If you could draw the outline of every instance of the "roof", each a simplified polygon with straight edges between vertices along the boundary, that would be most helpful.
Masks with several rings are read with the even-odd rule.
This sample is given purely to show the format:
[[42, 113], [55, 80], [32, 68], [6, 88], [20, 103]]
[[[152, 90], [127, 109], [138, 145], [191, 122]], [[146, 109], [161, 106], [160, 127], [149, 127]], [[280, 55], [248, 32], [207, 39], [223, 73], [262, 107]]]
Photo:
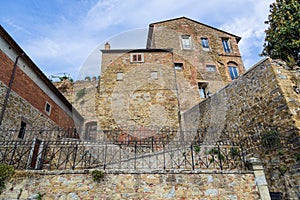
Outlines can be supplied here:
[[102, 53], [130, 53], [147, 52], [173, 52], [173, 49], [171, 48], [167, 48], [169, 49], [112, 49], [108, 50], [104, 49], [101, 50]]
[[208, 25], [204, 24], [189, 18], [182, 16], [184, 17], [180, 17], [172, 19], [162, 21], [153, 23], [150, 24], [149, 27], [153, 27], [154, 25], [167, 22], [174, 21], [182, 19], [185, 19], [201, 25], [205, 26], [209, 28], [211, 28], [215, 30], [219, 31], [232, 36], [236, 38], [236, 39], [238, 43], [241, 39], [241, 37], [230, 33], [224, 31]]
[[20, 55], [24, 54], [22, 57], [22, 58], [28, 65], [40, 78], [50, 89], [50, 90], [54, 92], [57, 97], [67, 106], [67, 108], [74, 112], [74, 114], [75, 114], [80, 117], [80, 120], [83, 121], [83, 118], [79, 113], [72, 105], [60, 92], [52, 83], [46, 76], [37, 66], [24, 51], [1, 25], [0, 26], [0, 34], [7, 43], [15, 50], [18, 55]]

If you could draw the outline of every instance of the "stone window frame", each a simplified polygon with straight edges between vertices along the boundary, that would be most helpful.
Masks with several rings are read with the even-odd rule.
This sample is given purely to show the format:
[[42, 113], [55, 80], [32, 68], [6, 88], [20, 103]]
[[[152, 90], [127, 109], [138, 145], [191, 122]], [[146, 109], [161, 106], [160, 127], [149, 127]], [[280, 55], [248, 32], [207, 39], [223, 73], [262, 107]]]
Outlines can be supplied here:
[[193, 48], [191, 35], [181, 35], [181, 46], [183, 50], [192, 50]]
[[203, 50], [206, 51], [210, 51], [210, 48], [209, 41], [208, 37], [202, 37], [200, 38], [201, 42], [201, 45]]
[[135, 63], [140, 63], [144, 62], [144, 53], [131, 53], [130, 56], [130, 62]]
[[152, 71], [150, 72], [151, 76], [151, 79], [156, 80], [158, 80], [158, 71]]
[[44, 110], [47, 115], [50, 116], [51, 114], [52, 109], [52, 105], [47, 101], [46, 101]]
[[25, 136], [26, 129], [29, 125], [28, 119], [27, 121], [24, 117], [21, 117], [18, 136], [17, 138], [23, 140]]
[[230, 38], [226, 37], [222, 37], [221, 39], [224, 52], [227, 53], [231, 53], [232, 51], [231, 45]]
[[174, 62], [174, 69], [177, 70], [183, 70], [184, 68], [184, 66], [182, 62]]
[[116, 80], [118, 81], [122, 81], [123, 79], [123, 73], [124, 72], [121, 71], [117, 72], [116, 76], [117, 74]]
[[[206, 71], [209, 72], [216, 72], [217, 70], [217, 68], [215, 64], [206, 64], [205, 67], [206, 67]], [[215, 70], [212, 70], [213, 69]]]
[[232, 80], [236, 79], [239, 75], [239, 71], [238, 64], [234, 62], [231, 61], [227, 63], [227, 67], [229, 75], [229, 76], [231, 79]]
[[198, 81], [197, 84], [198, 89], [200, 98], [203, 99], [207, 98], [208, 96], [208, 82]]

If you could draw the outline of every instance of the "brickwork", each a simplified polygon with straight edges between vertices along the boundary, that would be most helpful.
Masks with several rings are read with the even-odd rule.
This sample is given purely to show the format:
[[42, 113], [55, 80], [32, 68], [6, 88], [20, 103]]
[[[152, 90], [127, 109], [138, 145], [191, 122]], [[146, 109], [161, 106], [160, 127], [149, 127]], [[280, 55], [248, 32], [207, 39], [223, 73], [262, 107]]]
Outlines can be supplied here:
[[170, 174], [153, 174], [149, 173], [135, 174], [118, 173], [107, 173], [104, 178], [100, 183], [94, 182], [91, 175], [87, 174], [72, 174], [40, 175], [30, 174], [26, 178], [26, 173], [20, 174], [16, 174], [12, 180], [8, 183], [6, 188], [0, 197], [4, 199], [10, 198], [15, 199], [19, 198], [24, 199], [32, 198], [40, 193], [43, 199], [201, 199], [248, 199], [250, 200], [259, 199], [259, 195], [258, 190], [255, 184], [253, 173], [229, 173], [215, 174], [204, 173], [196, 174], [192, 173]]
[[[40, 112], [45, 115], [49, 115], [45, 111], [45, 105], [47, 101], [51, 106], [51, 113], [49, 117], [54, 122], [60, 127], [70, 127], [75, 125], [71, 117], [69, 116], [44, 92], [21, 70], [17, 68], [15, 75], [14, 81], [11, 89]], [[0, 75], [0, 81], [7, 86], [9, 82], [14, 63], [1, 51], [0, 54], [1, 58], [0, 59], [0, 69], [2, 73]], [[5, 90], [2, 94], [4, 98], [6, 92]]]

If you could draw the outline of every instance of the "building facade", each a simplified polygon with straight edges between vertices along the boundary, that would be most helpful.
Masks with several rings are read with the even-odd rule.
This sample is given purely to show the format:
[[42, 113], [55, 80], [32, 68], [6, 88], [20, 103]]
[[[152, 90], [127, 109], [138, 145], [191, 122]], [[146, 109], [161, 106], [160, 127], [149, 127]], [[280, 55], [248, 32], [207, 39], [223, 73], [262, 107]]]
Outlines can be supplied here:
[[[59, 137], [59, 131], [55, 132], [49, 130], [59, 129], [57, 128], [72, 129], [69, 127], [78, 127], [81, 125], [83, 118], [66, 99], [34, 63], [29, 57], [5, 30], [1, 25], [0, 30], [0, 72], [0, 101], [1, 119], [0, 130], [11, 130], [11, 135], [0, 135], [3, 137], [7, 137], [7, 139], [29, 140], [34, 139], [51, 139]], [[76, 133], [70, 130], [71, 135]]]
[[97, 114], [100, 128], [105, 129], [120, 127], [124, 130], [124, 126], [137, 130], [152, 130], [154, 126], [156, 130], [162, 130], [167, 127], [173, 129], [180, 130], [184, 122], [181, 118], [183, 113], [216, 92], [235, 79], [245, 71], [238, 47], [238, 43], [241, 38], [232, 34], [217, 29], [184, 17], [174, 19], [150, 24], [146, 48], [144, 49], [110, 49], [109, 43], [105, 43], [105, 48], [102, 52], [101, 75], [98, 88], [96, 104], [98, 108]]

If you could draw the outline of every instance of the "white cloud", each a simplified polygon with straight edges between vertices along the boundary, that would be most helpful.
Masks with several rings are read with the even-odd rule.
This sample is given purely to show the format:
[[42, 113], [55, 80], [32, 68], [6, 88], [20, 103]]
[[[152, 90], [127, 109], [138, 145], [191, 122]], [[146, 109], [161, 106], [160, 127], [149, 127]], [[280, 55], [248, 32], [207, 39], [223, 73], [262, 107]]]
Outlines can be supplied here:
[[220, 28], [224, 30], [238, 35], [243, 38], [239, 44], [240, 50], [242, 54], [244, 62], [246, 68], [249, 68], [260, 60], [259, 54], [260, 54], [263, 48], [263, 44], [265, 35], [264, 31], [267, 27], [263, 22], [266, 21], [269, 11], [269, 5], [274, 1], [270, 0], [266, 1], [251, 1], [252, 5], [251, 9], [248, 10], [252, 11], [247, 15], [242, 16], [235, 19], [234, 21], [225, 23]]
[[[94, 65], [99, 68], [99, 62], [100, 58], [99, 50], [106, 41], [110, 40], [113, 48], [136, 48], [145, 47], [145, 38], [147, 31], [142, 34], [134, 35], [135, 31], [130, 31], [139, 28], [147, 28], [150, 23], [178, 17], [185, 16], [232, 33], [241, 36], [240, 49], [247, 67], [255, 61], [262, 48], [265, 26], [263, 22], [266, 20], [271, 0], [264, 1], [248, 0], [239, 1], [233, 0], [212, 0], [208, 1], [190, 0], [185, 1], [179, 0], [154, 0], [150, 1], [142, 0], [92, 0], [86, 1], [67, 2], [64, 9], [60, 10], [56, 10], [52, 13], [40, 14], [45, 17], [31, 17], [33, 21], [22, 20], [22, 29], [17, 30], [25, 33], [24, 24], [28, 26], [27, 31], [31, 32], [26, 34], [26, 39], [22, 38], [21, 33], [17, 42], [21, 41], [24, 49], [48, 75], [56, 70], [56, 73], [68, 71], [76, 78], [80, 67], [90, 66]], [[15, 21], [10, 21], [11, 26], [15, 25], [16, 30], [21, 23], [17, 20]], [[18, 13], [27, 12], [29, 9], [23, 9]], [[38, 12], [39, 8], [35, 7], [35, 12]], [[88, 70], [90, 74], [96, 70]], [[59, 0], [60, 3], [58, 7], [63, 6]], [[96, 53], [92, 53], [96, 47]], [[88, 56], [91, 60], [87, 60]]]

